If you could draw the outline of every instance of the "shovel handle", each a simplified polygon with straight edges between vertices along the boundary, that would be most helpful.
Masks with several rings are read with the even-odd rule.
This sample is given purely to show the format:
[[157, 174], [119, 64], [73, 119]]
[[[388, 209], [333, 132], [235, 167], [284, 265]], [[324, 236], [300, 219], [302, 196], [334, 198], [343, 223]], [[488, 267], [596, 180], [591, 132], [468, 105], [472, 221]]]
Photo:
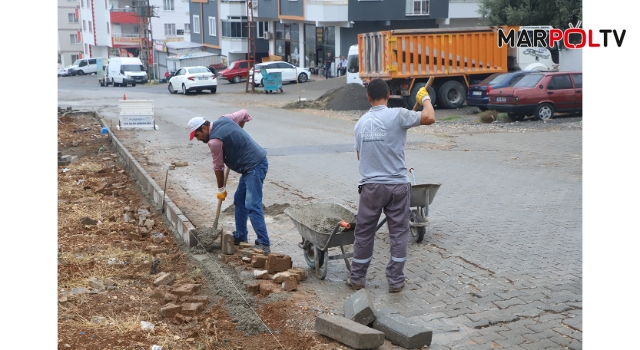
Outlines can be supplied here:
[[[425, 86], [424, 86], [427, 91], [431, 86], [433, 82], [434, 78], [435, 77], [431, 76]], [[419, 104], [417, 100], [416, 99], [416, 103], [415, 103], [413, 108], [412, 109], [413, 111], [417, 111], [419, 107]]]

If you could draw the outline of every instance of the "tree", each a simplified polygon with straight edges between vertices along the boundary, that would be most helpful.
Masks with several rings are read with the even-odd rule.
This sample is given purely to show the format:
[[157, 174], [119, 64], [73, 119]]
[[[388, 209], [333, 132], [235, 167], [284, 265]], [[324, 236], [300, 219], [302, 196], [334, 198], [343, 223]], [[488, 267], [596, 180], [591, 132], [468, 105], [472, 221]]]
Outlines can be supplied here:
[[550, 25], [563, 30], [568, 28], [570, 23], [577, 26], [577, 22], [582, 20], [582, 0], [480, 0], [478, 12], [482, 15], [487, 25], [518, 25], [522, 26], [531, 25]]

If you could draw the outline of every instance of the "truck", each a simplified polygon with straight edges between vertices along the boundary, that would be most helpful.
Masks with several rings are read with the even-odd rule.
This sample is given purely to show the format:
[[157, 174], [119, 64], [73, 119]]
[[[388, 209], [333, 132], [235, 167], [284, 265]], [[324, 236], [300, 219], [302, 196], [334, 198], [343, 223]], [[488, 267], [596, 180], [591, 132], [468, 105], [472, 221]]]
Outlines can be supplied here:
[[534, 29], [550, 30], [553, 26], [487, 26], [485, 27], [433, 29], [404, 29], [362, 33], [358, 34], [359, 76], [364, 84], [373, 79], [378, 78], [387, 81], [390, 91], [391, 99], [401, 101], [405, 107], [410, 109], [414, 106], [416, 92], [427, 83], [429, 77], [433, 76], [434, 80], [428, 91], [433, 105], [446, 109], [460, 108], [465, 102], [469, 86], [478, 83], [491, 74], [522, 70], [545, 71], [557, 71], [559, 66], [559, 50], [557, 45], [551, 49], [547, 47], [512, 47], [506, 44], [498, 46], [498, 37], [500, 30], [505, 35], [512, 29], [518, 33], [526, 29], [532, 39]]

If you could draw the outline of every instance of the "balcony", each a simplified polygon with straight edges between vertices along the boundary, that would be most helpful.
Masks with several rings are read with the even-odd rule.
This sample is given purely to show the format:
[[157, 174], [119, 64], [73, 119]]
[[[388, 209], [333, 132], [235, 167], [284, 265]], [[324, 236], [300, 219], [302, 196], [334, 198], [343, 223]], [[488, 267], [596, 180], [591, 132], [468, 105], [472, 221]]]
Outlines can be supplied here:
[[126, 23], [129, 24], [139, 24], [139, 18], [136, 13], [129, 9], [112, 9], [110, 12], [110, 19], [111, 23], [118, 24]]
[[307, 0], [305, 3], [305, 20], [309, 21], [324, 22], [328, 23], [331, 22], [342, 22], [347, 23], [348, 19], [348, 0]]

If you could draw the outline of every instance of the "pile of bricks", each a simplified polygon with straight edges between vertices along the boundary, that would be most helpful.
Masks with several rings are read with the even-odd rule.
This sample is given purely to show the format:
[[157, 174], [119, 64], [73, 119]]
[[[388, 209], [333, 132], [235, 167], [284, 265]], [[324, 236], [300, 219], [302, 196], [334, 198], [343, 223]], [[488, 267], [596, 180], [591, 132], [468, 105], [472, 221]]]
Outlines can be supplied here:
[[160, 309], [160, 313], [164, 318], [168, 318], [177, 324], [189, 322], [202, 311], [209, 301], [208, 296], [204, 295], [198, 295], [201, 289], [201, 284], [184, 284], [174, 287], [170, 286], [176, 278], [172, 273], [163, 272], [158, 275], [154, 282], [155, 288], [151, 293], [150, 298], [157, 299], [161, 301], [163, 305]]
[[249, 293], [256, 295], [267, 296], [272, 293], [285, 291], [286, 292], [297, 290], [298, 284], [302, 281], [306, 280], [306, 271], [300, 267], [293, 267], [291, 257], [285, 254], [271, 253], [267, 255], [261, 250], [248, 243], [240, 243], [236, 250], [233, 244], [232, 235], [224, 233], [222, 239], [223, 245], [222, 250], [224, 254], [221, 259], [226, 263], [235, 260], [240, 260], [246, 269], [253, 269], [255, 280], [251, 280], [244, 283]]
[[421, 348], [430, 345], [432, 337], [432, 332], [409, 322], [406, 318], [388, 311], [375, 310], [370, 296], [365, 289], [360, 289], [344, 302], [344, 316], [322, 315], [316, 318], [315, 328], [316, 332], [343, 343], [356, 349], [372, 349], [383, 345], [385, 337], [393, 343], [407, 349]]

